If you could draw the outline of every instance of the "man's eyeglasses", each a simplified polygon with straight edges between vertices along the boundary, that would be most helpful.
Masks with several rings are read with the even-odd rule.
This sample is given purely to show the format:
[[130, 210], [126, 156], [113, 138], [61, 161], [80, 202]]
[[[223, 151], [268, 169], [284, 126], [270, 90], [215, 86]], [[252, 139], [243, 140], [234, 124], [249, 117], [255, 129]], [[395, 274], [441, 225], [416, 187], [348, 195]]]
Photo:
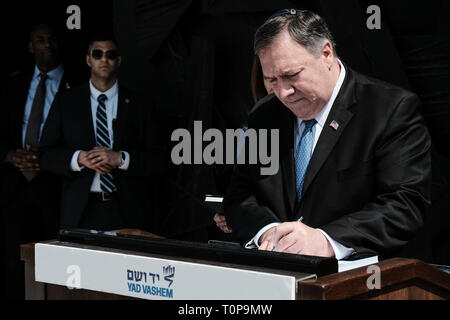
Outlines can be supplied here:
[[112, 60], [116, 60], [120, 55], [118, 51], [116, 50], [109, 50], [105, 52], [101, 50], [94, 50], [91, 52], [91, 56], [96, 60], [100, 60], [105, 55], [107, 59]]

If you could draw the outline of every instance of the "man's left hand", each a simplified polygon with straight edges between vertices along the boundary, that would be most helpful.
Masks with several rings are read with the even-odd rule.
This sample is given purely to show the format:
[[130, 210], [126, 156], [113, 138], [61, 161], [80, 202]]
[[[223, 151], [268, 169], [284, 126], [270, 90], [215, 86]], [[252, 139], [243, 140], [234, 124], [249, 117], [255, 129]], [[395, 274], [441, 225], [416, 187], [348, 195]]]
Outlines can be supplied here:
[[104, 147], [95, 147], [93, 150], [89, 151], [87, 155], [87, 159], [93, 164], [97, 166], [108, 166], [114, 168], [115, 168], [119, 167], [122, 162], [121, 156], [120, 152], [116, 152], [111, 150], [111, 149]]
[[228, 226], [226, 219], [226, 217], [217, 213], [214, 217], [214, 222], [215, 222], [217, 227], [223, 231], [224, 233], [228, 234], [232, 233], [232, 231]]
[[[325, 236], [318, 230], [310, 227], [300, 222], [287, 222], [276, 227], [275, 251], [279, 252], [326, 257], [331, 257], [335, 256], [333, 248]], [[272, 250], [272, 248], [268, 248], [265, 250]]]

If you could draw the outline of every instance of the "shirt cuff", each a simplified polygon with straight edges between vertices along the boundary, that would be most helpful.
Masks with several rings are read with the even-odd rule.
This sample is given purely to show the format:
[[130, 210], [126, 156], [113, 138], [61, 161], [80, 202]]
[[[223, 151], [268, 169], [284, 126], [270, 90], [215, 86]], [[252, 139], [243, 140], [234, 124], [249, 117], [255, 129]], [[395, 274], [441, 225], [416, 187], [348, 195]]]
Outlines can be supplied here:
[[259, 238], [268, 230], [279, 225], [281, 223], [273, 223], [266, 226], [259, 231], [253, 239], [248, 242], [245, 246], [245, 248], [250, 249], [259, 248]]
[[121, 153], [123, 152], [125, 155], [125, 159], [122, 164], [122, 165], [119, 166], [118, 169], [126, 171], [127, 170], [128, 170], [130, 162], [130, 157], [129, 153], [125, 151], [120, 151]]
[[78, 163], [78, 157], [81, 151], [81, 150], [77, 151], [76, 151], [73, 156], [71, 162], [71, 170], [74, 172], [79, 172], [83, 170], [84, 168], [84, 166], [82, 166], [80, 167]]
[[353, 248], [348, 248], [339, 243], [331, 238], [327, 233], [320, 229], [316, 229], [318, 230], [325, 236], [330, 243], [335, 253], [335, 256], [337, 260], [342, 260], [347, 258], [352, 255], [355, 251]]

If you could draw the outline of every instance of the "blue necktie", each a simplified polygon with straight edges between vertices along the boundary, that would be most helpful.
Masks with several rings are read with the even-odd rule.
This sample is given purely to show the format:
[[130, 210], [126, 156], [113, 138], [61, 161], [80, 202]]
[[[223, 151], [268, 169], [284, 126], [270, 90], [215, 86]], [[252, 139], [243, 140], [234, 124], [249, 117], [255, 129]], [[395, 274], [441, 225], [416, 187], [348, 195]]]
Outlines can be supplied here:
[[305, 127], [304, 129], [296, 151], [295, 159], [296, 177], [296, 186], [298, 198], [298, 202], [301, 201], [303, 186], [306, 173], [310, 160], [312, 153], [313, 146], [314, 140], [314, 134], [312, 130], [313, 126], [318, 122], [314, 119], [310, 120], [304, 121]]
[[[96, 136], [97, 146], [102, 147], [106, 147], [111, 149], [111, 142], [109, 134], [108, 126], [106, 109], [105, 102], [107, 99], [106, 95], [102, 94], [97, 99], [99, 103], [97, 108], [96, 119]], [[102, 191], [107, 195], [109, 195], [114, 192], [116, 188], [113, 181], [113, 177], [110, 173], [106, 175], [100, 175], [100, 183]]]

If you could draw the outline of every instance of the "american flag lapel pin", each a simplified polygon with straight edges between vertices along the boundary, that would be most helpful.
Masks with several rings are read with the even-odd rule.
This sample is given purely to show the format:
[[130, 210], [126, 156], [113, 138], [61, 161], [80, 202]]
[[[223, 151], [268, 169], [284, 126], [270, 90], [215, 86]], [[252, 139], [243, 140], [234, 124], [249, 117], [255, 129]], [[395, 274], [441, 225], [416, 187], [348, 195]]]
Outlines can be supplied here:
[[333, 120], [330, 125], [330, 127], [332, 127], [336, 132], [339, 128], [339, 123], [338, 123], [334, 120]]

